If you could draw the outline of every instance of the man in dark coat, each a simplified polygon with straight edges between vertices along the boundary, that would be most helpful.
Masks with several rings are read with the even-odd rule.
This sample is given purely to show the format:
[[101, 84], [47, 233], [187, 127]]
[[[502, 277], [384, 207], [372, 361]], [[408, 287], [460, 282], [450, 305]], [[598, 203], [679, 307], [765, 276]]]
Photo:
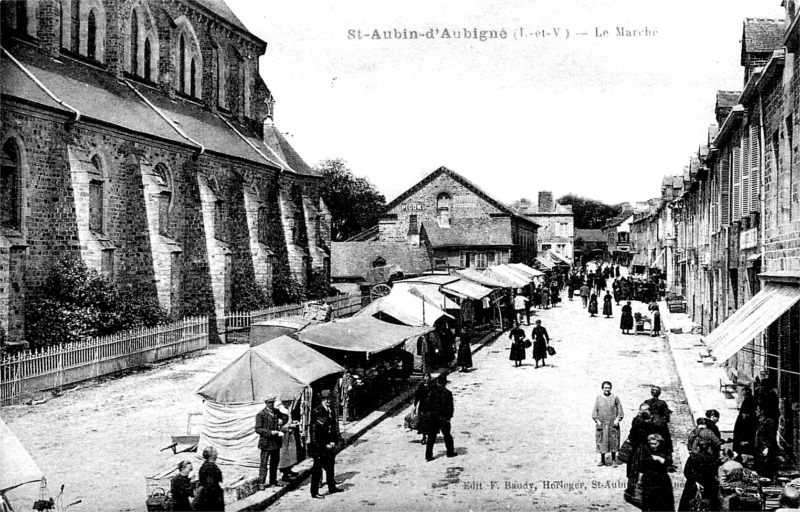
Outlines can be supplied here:
[[756, 414], [759, 421], [755, 436], [754, 470], [761, 476], [772, 478], [774, 475], [778, 448], [776, 439], [777, 435], [777, 430], [775, 422], [772, 418], [768, 417], [760, 405], [756, 408]]
[[313, 459], [310, 491], [312, 498], [324, 498], [318, 493], [323, 469], [325, 470], [328, 489], [328, 495], [343, 491], [335, 486], [335, 459], [336, 449], [339, 443], [339, 436], [335, 418], [331, 408], [331, 392], [323, 389], [320, 393], [321, 403], [312, 411], [311, 430], [311, 437], [309, 447], [309, 452]]
[[427, 415], [428, 426], [426, 452], [426, 461], [433, 461], [433, 448], [438, 434], [441, 430], [445, 444], [447, 453], [447, 457], [454, 457], [457, 455], [454, 448], [454, 442], [451, 433], [451, 421], [454, 410], [454, 406], [452, 393], [444, 386], [447, 384], [437, 379], [433, 381], [433, 384], [426, 400], [420, 404], [421, 412]]
[[261, 453], [258, 485], [263, 489], [267, 472], [269, 468], [269, 480], [267, 486], [277, 485], [277, 473], [280, 451], [284, 434], [280, 428], [280, 422], [278, 413], [274, 408], [274, 400], [266, 400], [266, 407], [256, 415], [255, 431], [260, 435], [259, 446]]

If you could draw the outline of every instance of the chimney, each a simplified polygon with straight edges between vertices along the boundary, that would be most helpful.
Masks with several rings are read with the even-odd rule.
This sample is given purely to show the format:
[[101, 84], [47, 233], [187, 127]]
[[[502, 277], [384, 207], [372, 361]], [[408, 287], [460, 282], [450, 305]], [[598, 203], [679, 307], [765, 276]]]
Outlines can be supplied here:
[[551, 212], [554, 210], [553, 195], [551, 191], [540, 191], [538, 197], [538, 206], [539, 212], [545, 213], [547, 212]]

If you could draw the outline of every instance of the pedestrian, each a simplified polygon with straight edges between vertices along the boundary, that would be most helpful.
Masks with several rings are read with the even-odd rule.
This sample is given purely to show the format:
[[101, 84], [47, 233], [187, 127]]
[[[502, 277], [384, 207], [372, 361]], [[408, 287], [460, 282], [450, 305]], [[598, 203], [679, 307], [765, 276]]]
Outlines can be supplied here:
[[515, 367], [518, 367], [522, 365], [522, 360], [526, 359], [525, 346], [525, 332], [516, 322], [515, 328], [510, 331], [509, 338], [512, 339], [511, 350], [509, 357], [509, 359], [515, 361]]
[[705, 412], [705, 416], [707, 420], [707, 427], [722, 443], [722, 439], [719, 428], [717, 427], [720, 417], [720, 412], [714, 409], [710, 409]]
[[647, 438], [650, 446], [650, 456], [643, 459], [641, 468], [642, 504], [641, 511], [675, 511], [674, 498], [671, 480], [668, 473], [668, 467], [663, 449], [663, 439], [660, 434], [652, 434]]
[[603, 299], [604, 300], [603, 313], [607, 319], [612, 316], [612, 303], [613, 299], [609, 291], [606, 291], [606, 294]]
[[418, 422], [417, 429], [418, 433], [422, 435], [421, 443], [424, 445], [427, 440], [426, 434], [427, 430], [427, 427], [425, 423], [426, 419], [419, 410], [424, 409], [421, 405], [422, 402], [427, 399], [428, 394], [431, 388], [431, 377], [430, 373], [426, 373], [417, 388], [414, 395], [414, 405], [418, 418]]
[[469, 341], [467, 339], [460, 337], [456, 337], [456, 341], [458, 345], [457, 365], [460, 367], [460, 372], [465, 372], [473, 367], [473, 362], [471, 348]]
[[707, 418], [698, 418], [696, 421], [696, 427], [689, 435], [687, 443], [690, 453], [698, 453], [701, 451], [705, 451], [712, 455], [718, 453], [721, 446], [721, 442], [707, 426], [708, 422]]
[[571, 301], [573, 300], [573, 297], [575, 289], [574, 284], [572, 280], [571, 279], [568, 283], [568, 290], [567, 288], [568, 294], [568, 300]]
[[745, 487], [744, 480], [744, 467], [737, 459], [738, 455], [735, 451], [728, 449], [722, 449], [720, 459], [722, 463], [717, 470], [717, 477], [719, 484], [719, 492], [720, 510], [730, 511], [730, 499], [737, 494], [736, 488], [742, 489]]
[[628, 440], [631, 445], [631, 451], [626, 469], [627, 485], [624, 495], [625, 500], [638, 507], [641, 507], [641, 485], [640, 478], [642, 462], [644, 458], [650, 456], [650, 448], [648, 442], [649, 435], [658, 432], [652, 421], [651, 413], [647, 404], [643, 402], [640, 406], [639, 412], [632, 422], [628, 436]]
[[558, 283], [554, 282], [551, 287], [550, 295], [550, 299], [552, 307], [556, 307], [556, 306], [560, 300], [560, 289]]
[[758, 425], [758, 420], [756, 416], [756, 407], [755, 400], [749, 387], [743, 387], [743, 393], [744, 397], [735, 424], [733, 434], [733, 450], [742, 455], [754, 456], [755, 435]]
[[588, 310], [591, 317], [595, 317], [598, 312], [598, 301], [596, 293], [592, 293], [589, 299]]
[[615, 277], [618, 278], [620, 277], [620, 266], [618, 263], [615, 268]]
[[205, 461], [201, 466], [198, 473], [199, 486], [196, 494], [196, 498], [194, 506], [196, 511], [213, 511], [215, 512], [224, 511], [225, 507], [223, 491], [221, 485], [223, 478], [222, 472], [216, 464], [218, 453], [214, 446], [209, 446], [204, 449], [202, 455]]
[[611, 392], [612, 388], [611, 382], [604, 381], [601, 387], [603, 391], [596, 399], [595, 405], [591, 416], [596, 425], [596, 443], [597, 451], [600, 455], [600, 462], [597, 466], [606, 466], [605, 454], [611, 452], [612, 467], [617, 467], [616, 453], [619, 449], [620, 443], [620, 422], [624, 416], [624, 410], [618, 397]]
[[622, 314], [621, 316], [620, 327], [622, 331], [622, 334], [633, 334], [629, 331], [634, 328], [634, 319], [632, 313], [632, 308], [631, 303], [629, 300], [621, 309]]
[[652, 384], [650, 391], [652, 397], [644, 402], [648, 407], [652, 417], [652, 422], [656, 428], [656, 433], [661, 434], [664, 439], [664, 449], [669, 455], [668, 465], [671, 467], [673, 462], [672, 455], [674, 449], [669, 426], [672, 411], [668, 407], [667, 403], [659, 398], [661, 394], [661, 387]]
[[[260, 490], [277, 484], [277, 471], [284, 434], [277, 408], [281, 400], [266, 400], [266, 407], [256, 415], [255, 431], [259, 436], [259, 448], [261, 452], [258, 485]], [[268, 473], [269, 478], [268, 483], [264, 485]]]
[[525, 318], [525, 310], [528, 300], [522, 293], [522, 289], [519, 289], [514, 299], [514, 307], [517, 321], [521, 324]]
[[685, 485], [679, 502], [678, 511], [685, 511], [692, 510], [690, 503], [698, 497], [707, 501], [708, 506], [707, 510], [719, 510], [718, 503], [719, 485], [717, 480], [718, 466], [718, 454], [714, 457], [704, 449], [699, 452], [690, 454], [684, 467]]
[[764, 378], [756, 394], [756, 399], [757, 403], [761, 408], [765, 416], [777, 423], [780, 416], [779, 400], [773, 380], [770, 378]]
[[546, 366], [547, 350], [550, 340], [547, 330], [541, 324], [541, 320], [536, 320], [536, 326], [532, 329], [531, 336], [533, 340], [533, 358], [535, 359], [536, 367], [537, 369], [539, 366], [539, 362], [541, 359], [542, 366]]
[[330, 401], [333, 393], [329, 390], [322, 390], [319, 395], [322, 402], [312, 411], [311, 430], [311, 436], [309, 446], [309, 452], [313, 459], [313, 465], [311, 471], [311, 497], [320, 499], [324, 497], [318, 493], [323, 469], [326, 474], [326, 481], [329, 495], [344, 491], [336, 487], [335, 476], [335, 461], [336, 449], [340, 442], [338, 430]]
[[756, 414], [759, 421], [755, 436], [754, 465], [753, 469], [761, 476], [768, 478], [773, 478], [775, 470], [777, 453], [777, 441], [776, 443], [777, 431], [775, 421], [766, 415], [766, 413], [760, 404], [756, 409]]
[[590, 288], [586, 282], [584, 282], [580, 288], [579, 293], [581, 297], [584, 309], [585, 308], [586, 308], [588, 304], [588, 300], [590, 296]]
[[193, 467], [190, 461], [183, 460], [178, 463], [178, 474], [171, 479], [170, 491], [172, 503], [172, 512], [189, 512], [194, 510], [191, 504], [191, 499], [194, 494], [194, 487], [189, 477]]
[[280, 449], [278, 469], [282, 474], [281, 481], [290, 482], [299, 475], [291, 469], [299, 462], [304, 459], [304, 455], [302, 445], [300, 440], [301, 436], [299, 431], [300, 421], [300, 415], [299, 406], [295, 406], [291, 412], [282, 401], [280, 402], [276, 400], [275, 404], [279, 414], [285, 432]]
[[550, 293], [547, 287], [543, 287], [541, 294], [542, 296], [542, 305], [543, 309], [549, 309], [550, 305]]
[[426, 457], [426, 461], [433, 461], [433, 448], [439, 432], [441, 432], [445, 443], [447, 457], [454, 457], [457, 455], [454, 448], [454, 441], [451, 434], [451, 421], [454, 410], [454, 406], [452, 393], [446, 387], [446, 383], [439, 380], [434, 380], [428, 398], [424, 403], [425, 411], [429, 416], [429, 421], [427, 434]]
[[530, 325], [531, 311], [531, 300], [529, 295], [527, 298], [526, 296], [525, 307], [525, 313], [527, 324], [528, 325]]

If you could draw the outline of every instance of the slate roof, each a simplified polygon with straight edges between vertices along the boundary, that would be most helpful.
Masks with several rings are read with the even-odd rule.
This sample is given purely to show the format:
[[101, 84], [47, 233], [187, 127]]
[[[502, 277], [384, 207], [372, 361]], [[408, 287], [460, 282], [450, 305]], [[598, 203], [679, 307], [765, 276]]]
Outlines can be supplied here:
[[386, 261], [386, 265], [398, 265], [405, 275], [418, 275], [430, 269], [432, 265], [432, 256], [429, 245], [422, 244], [418, 247], [412, 247], [406, 242], [384, 242], [374, 241], [370, 242], [331, 242], [331, 278], [363, 278], [372, 267], [372, 262], [380, 256]]
[[783, 40], [786, 29], [786, 20], [778, 19], [752, 18], [746, 18], [743, 23], [742, 52], [742, 64], [744, 64], [744, 55], [747, 53], [771, 53], [775, 50], [783, 47]]
[[[125, 130], [194, 148], [196, 146], [182, 136], [127, 85], [106, 72], [66, 58], [57, 63], [33, 50], [18, 47], [13, 54], [27, 69], [62, 101], [80, 111], [82, 118], [106, 123]], [[204, 146], [207, 152], [236, 158], [302, 175], [315, 176], [320, 175], [307, 165], [275, 127], [268, 131], [267, 141], [263, 141], [254, 133], [230, 120], [239, 135], [221, 118], [193, 102], [181, 99], [171, 100], [160, 92], [129, 80], [131, 85], [176, 124], [187, 135]], [[0, 69], [3, 79], [0, 83], [0, 91], [5, 97], [14, 98], [72, 115], [72, 111], [54, 101], [9, 59], [1, 59]], [[254, 150], [251, 144], [260, 150]]]
[[615, 227], [623, 223], [627, 219], [633, 215], [633, 210], [623, 210], [622, 212], [608, 221], [603, 227], [603, 229]]
[[445, 174], [452, 178], [495, 207], [503, 212], [537, 226], [539, 225], [518, 211], [499, 201], [494, 198], [472, 182], [459, 174], [443, 166], [442, 166], [424, 178], [419, 182], [390, 202], [386, 207], [385, 211], [387, 212], [401, 203], [407, 198], [415, 193], [423, 187], [440, 176]]
[[428, 238], [433, 247], [478, 246], [509, 246], [513, 245], [511, 225], [507, 218], [455, 218], [450, 220], [450, 228], [441, 228], [436, 222], [423, 224]]
[[553, 203], [553, 210], [547, 211], [540, 211], [538, 203], [524, 202], [518, 200], [518, 201], [513, 202], [511, 206], [521, 214], [530, 216], [531, 215], [541, 214], [552, 215], [573, 215], [572, 205], [562, 205], [556, 202]]

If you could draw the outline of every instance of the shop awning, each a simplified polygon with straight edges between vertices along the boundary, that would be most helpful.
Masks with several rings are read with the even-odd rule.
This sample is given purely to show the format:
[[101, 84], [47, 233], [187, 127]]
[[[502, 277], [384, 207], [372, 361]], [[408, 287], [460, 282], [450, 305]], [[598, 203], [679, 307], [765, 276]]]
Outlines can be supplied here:
[[536, 260], [539, 264], [548, 269], [552, 269], [555, 267], [555, 263], [551, 260], [549, 258], [541, 257], [537, 257]]
[[367, 356], [400, 346], [407, 340], [414, 339], [433, 331], [432, 327], [416, 327], [393, 324], [376, 319], [370, 316], [360, 316], [324, 323], [309, 327], [295, 334], [299, 340], [310, 345], [341, 351], [365, 353]]
[[514, 269], [534, 277], [543, 276], [544, 273], [527, 265], [520, 263], [509, 263], [508, 266]]
[[440, 292], [441, 285], [422, 282], [413, 282], [401, 281], [394, 283], [391, 289], [410, 293], [426, 301], [430, 304], [444, 310], [447, 309], [460, 309], [460, 306]]
[[721, 365], [740, 350], [750, 341], [763, 331], [796, 303], [800, 298], [800, 286], [795, 286], [769, 283], [758, 293], [737, 310], [724, 322], [705, 338], [706, 345], [718, 365]]
[[568, 258], [562, 255], [557, 252], [552, 250], [548, 250], [546, 254], [553, 261], [558, 264], [562, 264], [572, 266], [572, 261]]
[[449, 284], [442, 286], [442, 292], [451, 294], [460, 298], [476, 300], [480, 300], [488, 296], [493, 292], [492, 288], [485, 287], [479, 284], [465, 280], [460, 280]]
[[484, 272], [484, 275], [502, 282], [505, 283], [506, 287], [520, 288], [530, 284], [532, 278], [523, 277], [522, 275], [506, 266], [499, 265], [487, 268]]
[[510, 286], [503, 282], [485, 275], [479, 271], [469, 268], [459, 270], [455, 270], [454, 273], [464, 279], [492, 288], [504, 288]]
[[13, 432], [0, 417], [0, 468], [4, 469], [0, 473], [0, 494], [16, 487], [29, 483], [40, 481], [44, 475], [36, 463]]
[[431, 326], [441, 317], [454, 318], [423, 299], [406, 291], [393, 288], [392, 292], [388, 295], [377, 299], [354, 315], [354, 317], [361, 317], [366, 316], [373, 317], [379, 313], [385, 314], [404, 324], [411, 326]]

